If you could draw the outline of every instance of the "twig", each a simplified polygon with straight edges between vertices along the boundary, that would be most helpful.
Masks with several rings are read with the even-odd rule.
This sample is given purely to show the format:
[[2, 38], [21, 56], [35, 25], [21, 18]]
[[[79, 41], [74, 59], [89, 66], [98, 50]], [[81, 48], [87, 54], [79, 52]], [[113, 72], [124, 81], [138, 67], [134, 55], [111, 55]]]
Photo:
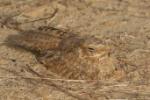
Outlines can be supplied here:
[[44, 18], [42, 18], [35, 20], [27, 22], [21, 23], [19, 24], [23, 24], [32, 23], [38, 21], [50, 19], [54, 17], [58, 11], [58, 9], [56, 9], [51, 16]]
[[50, 80], [46, 80], [42, 79], [43, 76], [33, 70], [28, 66], [28, 70], [32, 73], [33, 73], [39, 77], [41, 77], [42, 81], [40, 82], [43, 82], [48, 85], [53, 86], [59, 90], [69, 95], [70, 96], [71, 96], [79, 100], [88, 100], [88, 98], [84, 98], [79, 96], [78, 94], [74, 94], [59, 86], [55, 83], [54, 83]]

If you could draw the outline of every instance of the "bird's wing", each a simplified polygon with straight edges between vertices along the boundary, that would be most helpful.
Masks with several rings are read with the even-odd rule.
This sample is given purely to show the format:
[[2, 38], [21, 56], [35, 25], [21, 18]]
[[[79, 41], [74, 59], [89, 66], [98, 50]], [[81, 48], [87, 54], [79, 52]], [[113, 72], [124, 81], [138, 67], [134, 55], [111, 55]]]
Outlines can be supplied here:
[[51, 50], [52, 48], [52, 50], [57, 48], [61, 40], [61, 39], [50, 35], [47, 33], [43, 33], [31, 31], [27, 31], [16, 35], [12, 35], [8, 36], [8, 38], [6, 40], [8, 43], [14, 45], [22, 47], [28, 50], [35, 51], [39, 51], [41, 52], [47, 50]]

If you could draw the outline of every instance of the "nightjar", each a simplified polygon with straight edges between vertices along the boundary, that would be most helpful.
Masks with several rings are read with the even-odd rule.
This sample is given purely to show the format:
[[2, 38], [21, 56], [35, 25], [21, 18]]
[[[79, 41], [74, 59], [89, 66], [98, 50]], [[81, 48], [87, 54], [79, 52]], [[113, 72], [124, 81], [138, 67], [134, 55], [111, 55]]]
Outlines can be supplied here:
[[55, 73], [61, 77], [65, 79], [77, 79], [94, 80], [98, 80], [110, 78], [113, 73], [116, 69], [117, 63], [116, 59], [112, 56], [110, 55], [111, 49], [110, 47], [103, 44], [102, 44], [101, 40], [93, 36], [87, 35], [83, 35], [75, 34], [71, 32], [66, 32], [49, 26], [48, 30], [42, 30], [45, 28], [39, 28], [39, 31], [25, 31], [20, 33], [16, 35], [10, 35], [6, 40], [9, 44], [23, 48], [34, 53], [38, 61], [41, 63], [51, 71]]

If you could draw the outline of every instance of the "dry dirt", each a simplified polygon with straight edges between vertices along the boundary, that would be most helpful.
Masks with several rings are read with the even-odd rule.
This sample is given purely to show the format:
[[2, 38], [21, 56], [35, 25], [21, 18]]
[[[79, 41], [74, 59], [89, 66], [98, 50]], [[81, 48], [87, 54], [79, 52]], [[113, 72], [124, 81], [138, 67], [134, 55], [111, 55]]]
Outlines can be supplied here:
[[[0, 0], [0, 70], [0, 100], [118, 100], [150, 100], [150, 77], [150, 22], [150, 4], [149, 0]], [[104, 43], [111, 48], [111, 54], [116, 62], [116, 69], [111, 70], [112, 66], [113, 66], [109, 59], [105, 58], [101, 64], [105, 63], [106, 70], [110, 70], [109, 75], [105, 76], [102, 75], [102, 79], [98, 80], [73, 80], [61, 79], [57, 74], [50, 71], [46, 69], [43, 65], [39, 63], [34, 54], [23, 49], [19, 49], [10, 47], [4, 42], [7, 37], [14, 34], [19, 34], [19, 31], [15, 28], [17, 24], [13, 21], [20, 23], [18, 27], [21, 31], [32, 30], [38, 30], [39, 27], [46, 26], [56, 27], [56, 28], [73, 32], [82, 35], [93, 35], [98, 38]], [[102, 73], [105, 72], [105, 67], [102, 71]]]

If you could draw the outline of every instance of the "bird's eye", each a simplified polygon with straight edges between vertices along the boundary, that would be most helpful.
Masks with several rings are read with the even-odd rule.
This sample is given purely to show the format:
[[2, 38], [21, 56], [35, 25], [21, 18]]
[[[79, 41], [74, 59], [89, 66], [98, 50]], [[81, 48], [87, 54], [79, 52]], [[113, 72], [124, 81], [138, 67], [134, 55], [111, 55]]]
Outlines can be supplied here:
[[95, 50], [95, 49], [90, 47], [87, 49], [91, 52], [94, 52]]

